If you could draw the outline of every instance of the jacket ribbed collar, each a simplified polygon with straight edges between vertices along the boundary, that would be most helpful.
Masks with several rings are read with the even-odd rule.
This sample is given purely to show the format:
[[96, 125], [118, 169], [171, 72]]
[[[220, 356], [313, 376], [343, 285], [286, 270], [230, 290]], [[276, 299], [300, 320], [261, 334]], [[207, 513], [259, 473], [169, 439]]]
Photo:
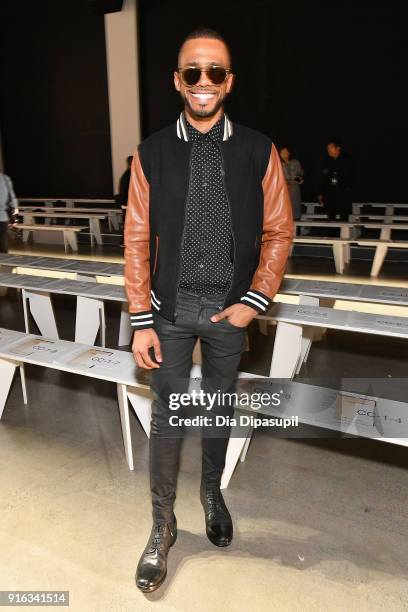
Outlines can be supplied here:
[[[178, 137], [182, 140], [187, 141], [191, 140], [189, 137], [189, 133], [187, 125], [187, 121], [185, 117], [184, 112], [182, 111], [177, 121], [177, 133]], [[224, 111], [224, 128], [222, 140], [225, 141], [229, 139], [233, 135], [233, 130], [232, 123]]]

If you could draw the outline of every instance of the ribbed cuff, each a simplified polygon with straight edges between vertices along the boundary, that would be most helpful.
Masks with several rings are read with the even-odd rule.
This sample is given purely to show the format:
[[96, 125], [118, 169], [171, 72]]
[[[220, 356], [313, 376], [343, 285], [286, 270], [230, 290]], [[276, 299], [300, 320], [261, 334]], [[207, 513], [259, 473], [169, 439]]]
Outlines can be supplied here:
[[272, 300], [265, 295], [261, 292], [253, 289], [249, 289], [243, 297], [241, 297], [240, 301], [249, 306], [255, 309], [258, 313], [262, 314], [266, 313], [272, 304]]
[[145, 329], [153, 327], [153, 314], [151, 310], [146, 311], [135, 313], [129, 313], [130, 315], [131, 326], [135, 328], [135, 330]]

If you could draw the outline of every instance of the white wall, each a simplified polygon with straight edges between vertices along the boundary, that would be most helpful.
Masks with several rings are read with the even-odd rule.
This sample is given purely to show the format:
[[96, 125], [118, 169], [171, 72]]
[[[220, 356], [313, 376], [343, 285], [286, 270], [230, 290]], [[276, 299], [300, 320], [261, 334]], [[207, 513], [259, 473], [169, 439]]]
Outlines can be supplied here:
[[114, 192], [117, 192], [119, 179], [125, 168], [125, 160], [128, 155], [133, 154], [141, 138], [140, 129], [139, 70], [137, 35], [137, 0], [124, 0], [122, 11], [105, 15], [105, 29], [108, 81], [112, 163], [114, 183]]

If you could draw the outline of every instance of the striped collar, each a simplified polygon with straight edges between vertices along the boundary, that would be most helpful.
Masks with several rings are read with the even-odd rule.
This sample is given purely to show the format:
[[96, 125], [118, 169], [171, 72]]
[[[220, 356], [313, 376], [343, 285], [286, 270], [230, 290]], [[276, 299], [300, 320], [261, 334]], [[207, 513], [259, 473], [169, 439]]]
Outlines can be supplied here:
[[[177, 134], [180, 139], [186, 141], [190, 140], [187, 127], [186, 119], [182, 110], [177, 121]], [[233, 130], [232, 123], [224, 111], [224, 119], [225, 117], [224, 126], [224, 131], [222, 140], [225, 141], [229, 139], [233, 135]]]

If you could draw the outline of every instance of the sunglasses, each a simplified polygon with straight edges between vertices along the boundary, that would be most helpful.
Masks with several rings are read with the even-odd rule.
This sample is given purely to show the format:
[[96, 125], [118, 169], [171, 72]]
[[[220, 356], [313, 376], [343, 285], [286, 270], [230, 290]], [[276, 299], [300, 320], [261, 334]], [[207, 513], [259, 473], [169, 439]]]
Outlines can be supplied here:
[[208, 77], [214, 85], [220, 85], [226, 80], [228, 73], [232, 72], [231, 70], [223, 67], [217, 66], [212, 66], [208, 68], [192, 67], [188, 67], [178, 71], [184, 84], [189, 86], [193, 86], [197, 84], [200, 80], [202, 71], [208, 76]]

